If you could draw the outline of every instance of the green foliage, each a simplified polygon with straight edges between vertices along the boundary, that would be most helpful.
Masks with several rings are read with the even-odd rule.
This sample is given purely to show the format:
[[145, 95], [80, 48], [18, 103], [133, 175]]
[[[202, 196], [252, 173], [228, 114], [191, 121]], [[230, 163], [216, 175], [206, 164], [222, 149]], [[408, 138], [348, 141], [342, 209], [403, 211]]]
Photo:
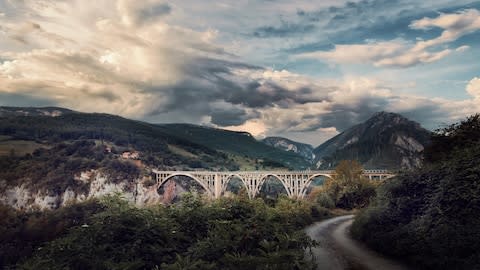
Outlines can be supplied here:
[[[260, 199], [251, 200], [244, 196], [207, 202], [201, 199], [198, 194], [192, 193], [184, 196], [181, 203], [175, 206], [158, 206], [146, 208], [137, 208], [122, 200], [119, 195], [109, 196], [97, 201], [71, 206], [54, 211], [34, 214], [16, 213], [12, 209], [0, 208], [2, 227], [0, 233], [2, 258], [7, 258], [0, 266], [9, 267], [18, 262], [16, 267], [20, 269], [243, 269], [313, 269], [314, 265], [304, 260], [304, 251], [316, 244], [303, 232], [303, 228], [317, 218], [327, 216], [326, 211], [302, 201], [295, 201], [285, 197], [280, 197], [274, 206], [269, 206]], [[28, 231], [34, 239], [25, 240], [24, 230]]]
[[316, 193], [316, 195], [314, 199], [317, 204], [323, 207], [330, 209], [335, 208], [335, 202], [328, 193], [323, 191], [324, 190], [320, 190], [320, 192]]
[[89, 201], [68, 206], [55, 211], [25, 213], [16, 211], [9, 207], [0, 205], [0, 267], [13, 264], [22, 258], [30, 256], [41, 244], [61, 236], [72, 226], [78, 226], [84, 223], [89, 216], [102, 210], [102, 206], [97, 201]]
[[436, 134], [433, 139], [433, 144], [427, 151], [428, 161], [422, 169], [407, 173], [388, 181], [380, 189], [374, 204], [357, 217], [352, 228], [354, 236], [376, 249], [382, 252], [405, 259], [424, 269], [480, 269], [480, 218], [478, 214], [480, 210], [480, 138], [480, 118], [476, 115], [459, 124], [451, 126]]
[[456, 123], [436, 131], [432, 137], [432, 144], [425, 149], [425, 157], [426, 161], [431, 163], [436, 162], [449, 160], [454, 153], [473, 146], [478, 145], [480, 136], [480, 114], [476, 114], [459, 123]]
[[356, 161], [349, 160], [345, 160], [340, 162], [335, 171], [335, 175], [333, 179], [327, 179], [324, 183], [323, 187], [314, 191], [310, 196], [310, 198], [321, 206], [327, 208], [332, 208], [336, 207], [346, 209], [362, 208], [368, 205], [370, 201], [376, 194], [376, 183], [362, 176], [363, 170], [362, 166]]
[[57, 194], [63, 192], [68, 187], [81, 193], [88, 191], [88, 183], [75, 181], [74, 176], [85, 170], [98, 169], [109, 175], [109, 179], [113, 182], [123, 180], [128, 180], [132, 181], [140, 176], [140, 171], [138, 167], [128, 161], [120, 161], [114, 154], [105, 152], [105, 148], [97, 145], [92, 140], [79, 140], [71, 143], [59, 143], [49, 149], [38, 149], [31, 155], [20, 157], [0, 157], [0, 180], [4, 180], [6, 184], [3, 188], [10, 186], [17, 186], [21, 184], [27, 186], [32, 190], [53, 192]]

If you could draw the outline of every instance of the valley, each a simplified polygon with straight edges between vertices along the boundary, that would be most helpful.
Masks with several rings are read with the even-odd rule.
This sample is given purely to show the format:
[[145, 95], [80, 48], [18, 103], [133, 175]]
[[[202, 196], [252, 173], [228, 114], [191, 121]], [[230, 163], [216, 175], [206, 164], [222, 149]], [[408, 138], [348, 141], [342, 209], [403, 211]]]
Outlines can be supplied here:
[[[260, 141], [247, 133], [186, 124], [152, 124], [106, 114], [87, 114], [59, 108], [1, 108], [0, 120], [0, 215], [5, 218], [0, 223], [5, 236], [0, 242], [4, 249], [0, 263], [32, 269], [49, 265], [73, 265], [79, 257], [62, 255], [56, 245], [70, 248], [69, 252], [89, 257], [99, 266], [101, 256], [109, 256], [111, 247], [123, 248], [132, 244], [129, 238], [102, 238], [108, 250], [97, 250], [101, 255], [84, 253], [83, 247], [100, 244], [92, 240], [79, 241], [84, 232], [94, 235], [112, 229], [121, 236], [126, 231], [140, 241], [151, 242], [150, 233], [154, 230], [168, 234], [164, 240], [175, 246], [175, 256], [164, 250], [150, 251], [132, 248], [132, 255], [139, 261], [122, 261], [120, 257], [104, 265], [141, 265], [171, 269], [172, 265], [196, 266], [201, 269], [234, 268], [240, 262], [252, 265], [282, 265], [289, 269], [410, 269], [411, 265], [419, 264], [426, 269], [436, 269], [439, 254], [445, 255], [444, 243], [435, 248], [437, 255], [419, 248], [425, 255], [420, 258], [408, 251], [409, 245], [397, 247], [397, 233], [406, 235], [405, 241], [417, 241], [415, 221], [406, 218], [412, 212], [431, 220], [438, 215], [437, 206], [445, 207], [439, 228], [435, 223], [422, 224], [424, 230], [438, 231], [444, 226], [456, 226], [455, 236], [460, 239], [478, 233], [475, 229], [462, 227], [453, 217], [470, 224], [478, 221], [471, 213], [477, 208], [475, 190], [469, 181], [478, 181], [476, 158], [478, 154], [478, 116], [474, 116], [440, 133], [432, 133], [400, 115], [382, 112], [328, 140], [316, 148], [280, 137], [270, 137]], [[466, 245], [456, 241], [452, 257], [443, 257], [443, 264], [458, 265]], [[446, 186], [472, 199], [464, 203], [455, 195], [439, 194], [439, 186]], [[472, 250], [464, 264], [466, 268], [476, 264], [477, 253]], [[164, 221], [132, 231], [133, 227], [152, 219]], [[442, 242], [434, 235], [423, 239], [425, 246]], [[445, 171], [444, 164], [450, 164], [449, 170], [464, 170], [457, 176]], [[164, 254], [165, 260], [151, 260], [149, 255]], [[233, 248], [224, 247], [231, 239], [237, 239]], [[114, 220], [108, 227], [103, 227], [105, 217]], [[403, 223], [407, 231], [397, 230], [397, 222]], [[56, 229], [39, 232], [46, 224]], [[174, 224], [172, 232], [165, 231], [166, 224]], [[159, 249], [162, 243], [152, 242], [152, 248]], [[228, 252], [215, 251], [217, 246], [227, 248]], [[398, 208], [388, 209], [393, 199]], [[273, 239], [268, 228], [276, 227]], [[201, 226], [193, 230], [187, 229], [194, 224]], [[186, 243], [184, 237], [191, 237], [193, 242]], [[441, 235], [451, 235], [450, 231], [441, 231]], [[49, 251], [34, 251], [41, 246]], [[200, 223], [191, 219], [188, 215], [195, 216]], [[306, 251], [313, 250], [313, 257]]]

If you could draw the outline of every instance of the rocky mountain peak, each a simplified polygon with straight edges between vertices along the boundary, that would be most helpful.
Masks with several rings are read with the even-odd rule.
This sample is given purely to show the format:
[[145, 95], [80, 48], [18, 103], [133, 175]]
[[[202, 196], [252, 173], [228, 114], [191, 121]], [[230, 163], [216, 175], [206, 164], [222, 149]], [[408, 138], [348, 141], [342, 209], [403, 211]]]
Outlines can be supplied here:
[[352, 159], [360, 161], [367, 168], [382, 168], [389, 169], [412, 168], [418, 166], [421, 162], [422, 151], [429, 142], [430, 132], [421, 127], [418, 123], [410, 120], [400, 114], [382, 111], [376, 113], [366, 121], [346, 130], [318, 147], [314, 150], [316, 164], [321, 168], [333, 168], [340, 160], [347, 159]]
[[413, 125], [419, 127], [421, 125], [416, 122], [412, 121], [405, 117], [399, 114], [390, 112], [381, 111], [376, 113], [370, 118], [365, 122], [365, 124], [370, 125], [385, 125], [390, 126], [402, 124]]

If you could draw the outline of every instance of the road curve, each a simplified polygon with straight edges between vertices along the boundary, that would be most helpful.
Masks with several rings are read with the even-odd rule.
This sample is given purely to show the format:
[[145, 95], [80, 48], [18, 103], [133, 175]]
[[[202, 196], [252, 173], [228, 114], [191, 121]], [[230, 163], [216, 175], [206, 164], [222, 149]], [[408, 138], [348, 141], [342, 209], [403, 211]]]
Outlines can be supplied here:
[[308, 236], [319, 242], [319, 246], [311, 250], [307, 250], [307, 254], [308, 258], [315, 258], [319, 270], [403, 270], [410, 269], [397, 262], [391, 260], [369, 249], [364, 245], [353, 239], [349, 236], [349, 229], [353, 221], [353, 215], [347, 215], [333, 218], [313, 224], [305, 229]]

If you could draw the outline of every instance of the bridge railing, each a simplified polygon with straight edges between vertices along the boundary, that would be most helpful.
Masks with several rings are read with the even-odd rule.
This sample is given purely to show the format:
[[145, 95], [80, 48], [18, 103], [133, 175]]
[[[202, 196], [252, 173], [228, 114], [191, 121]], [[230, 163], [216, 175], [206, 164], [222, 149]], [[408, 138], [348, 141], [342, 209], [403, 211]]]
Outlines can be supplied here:
[[[254, 171], [218, 171], [196, 170], [188, 171], [162, 170], [154, 169], [152, 170], [154, 173], [189, 174], [213, 174], [217, 173], [226, 174], [307, 174], [311, 175], [316, 174], [335, 174], [335, 170], [314, 170], [292, 171], [286, 171], [281, 170], [275, 171], [262, 171], [258, 170]], [[388, 174], [393, 175], [394, 173], [387, 170], [381, 169], [375, 169], [371, 170], [364, 170], [362, 174]]]

